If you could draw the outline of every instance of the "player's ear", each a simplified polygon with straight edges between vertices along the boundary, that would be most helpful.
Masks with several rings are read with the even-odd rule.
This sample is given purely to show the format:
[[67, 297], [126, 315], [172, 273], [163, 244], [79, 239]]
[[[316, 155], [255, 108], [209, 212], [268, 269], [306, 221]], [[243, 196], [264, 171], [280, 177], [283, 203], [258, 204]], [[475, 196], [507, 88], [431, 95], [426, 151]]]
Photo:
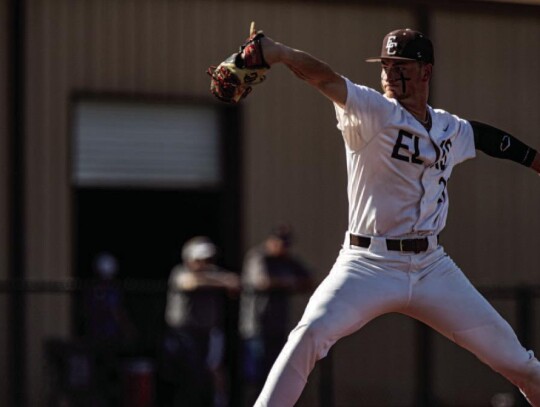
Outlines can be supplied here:
[[428, 82], [431, 80], [432, 75], [432, 71], [433, 65], [428, 63], [422, 63], [422, 79]]

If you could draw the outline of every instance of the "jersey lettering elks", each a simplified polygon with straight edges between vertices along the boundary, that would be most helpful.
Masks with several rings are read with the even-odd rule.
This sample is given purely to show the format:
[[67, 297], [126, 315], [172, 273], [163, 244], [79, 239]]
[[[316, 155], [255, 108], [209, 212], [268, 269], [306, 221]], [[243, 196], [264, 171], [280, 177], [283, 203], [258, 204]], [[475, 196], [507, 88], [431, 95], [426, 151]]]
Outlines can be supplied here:
[[438, 234], [445, 226], [448, 209], [448, 199], [447, 184], [454, 166], [475, 156], [473, 129], [468, 122], [442, 110], [429, 108], [433, 124], [429, 131], [394, 99], [387, 98], [371, 88], [354, 84], [346, 79], [348, 94], [345, 109], [335, 104], [337, 120], [345, 142], [348, 178], [349, 220], [349, 231], [354, 234], [369, 236], [379, 236], [403, 238]]

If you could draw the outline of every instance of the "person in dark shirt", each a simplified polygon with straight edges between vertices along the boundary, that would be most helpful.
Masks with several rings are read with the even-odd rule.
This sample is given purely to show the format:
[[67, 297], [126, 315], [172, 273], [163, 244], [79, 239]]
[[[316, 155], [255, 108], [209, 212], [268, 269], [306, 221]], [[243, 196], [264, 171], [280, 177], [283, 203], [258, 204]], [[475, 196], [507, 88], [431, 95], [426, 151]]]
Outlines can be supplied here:
[[116, 257], [107, 252], [101, 252], [96, 257], [93, 264], [93, 269], [95, 278], [90, 286], [84, 291], [85, 333], [86, 338], [95, 343], [120, 343], [134, 339], [135, 334], [135, 329], [127, 311], [124, 300], [124, 293], [120, 284], [116, 278], [118, 273], [119, 266]]
[[263, 243], [249, 250], [245, 256], [241, 279], [242, 285], [242, 292], [240, 304], [240, 333], [244, 347], [243, 357], [244, 377], [247, 385], [254, 387], [253, 391], [257, 391], [262, 384], [273, 363], [286, 340], [289, 328], [289, 319], [290, 298], [293, 294], [309, 291], [313, 286], [313, 281], [311, 273], [302, 261], [291, 252], [292, 240], [292, 231], [290, 225], [280, 224], [272, 230]]

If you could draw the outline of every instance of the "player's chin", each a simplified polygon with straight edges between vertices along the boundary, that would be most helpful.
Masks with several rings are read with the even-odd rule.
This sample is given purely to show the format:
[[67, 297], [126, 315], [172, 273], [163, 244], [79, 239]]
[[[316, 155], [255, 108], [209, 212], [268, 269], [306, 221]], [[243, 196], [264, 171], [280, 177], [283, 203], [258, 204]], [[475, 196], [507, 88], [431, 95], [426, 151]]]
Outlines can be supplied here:
[[391, 98], [398, 99], [398, 95], [396, 93], [393, 89], [387, 87], [384, 91], [384, 95], [388, 98]]
[[384, 86], [383, 84], [383, 91], [385, 96], [389, 98], [394, 98], [398, 99], [399, 98], [398, 91], [397, 93], [398, 88], [395, 86], [389, 84], [385, 84]]

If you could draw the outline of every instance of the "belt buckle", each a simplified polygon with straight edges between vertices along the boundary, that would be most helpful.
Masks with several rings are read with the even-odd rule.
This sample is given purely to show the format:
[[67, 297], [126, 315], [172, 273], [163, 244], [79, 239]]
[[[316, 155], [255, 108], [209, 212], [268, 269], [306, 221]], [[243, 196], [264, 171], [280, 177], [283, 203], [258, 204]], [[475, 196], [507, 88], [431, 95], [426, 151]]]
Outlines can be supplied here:
[[401, 239], [400, 238], [399, 243], [400, 252], [404, 252], [403, 243], [403, 239]]

